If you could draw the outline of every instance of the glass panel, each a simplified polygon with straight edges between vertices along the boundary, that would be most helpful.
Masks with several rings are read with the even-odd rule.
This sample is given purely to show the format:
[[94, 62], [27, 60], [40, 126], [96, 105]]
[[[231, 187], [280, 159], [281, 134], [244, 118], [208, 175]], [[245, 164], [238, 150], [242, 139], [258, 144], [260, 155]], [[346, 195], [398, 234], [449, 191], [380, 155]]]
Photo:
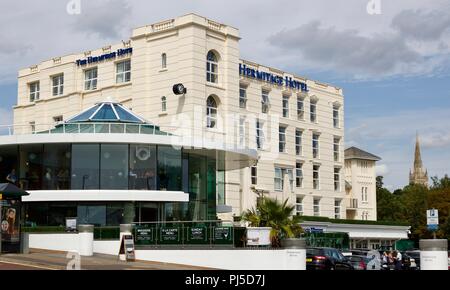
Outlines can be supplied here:
[[73, 118], [68, 121], [69, 122], [75, 122], [88, 120], [88, 118], [90, 118], [94, 112], [98, 109], [99, 105], [97, 105], [93, 107], [84, 112]]
[[209, 190], [209, 184], [207, 184], [207, 173], [206, 158], [202, 156], [198, 156], [194, 154], [189, 154], [189, 189], [190, 203], [189, 207], [192, 220], [205, 220], [207, 217], [207, 186]]
[[181, 151], [168, 146], [158, 146], [158, 184], [159, 190], [163, 190], [176, 191], [181, 190], [181, 184], [182, 176], [181, 169]]
[[130, 156], [129, 187], [130, 189], [151, 190], [156, 190], [156, 183], [157, 179], [156, 172], [156, 146], [148, 145], [130, 145]]
[[78, 224], [91, 224], [97, 226], [106, 226], [106, 205], [79, 205], [78, 208], [77, 212], [78, 220]]
[[8, 182], [19, 186], [18, 158], [18, 146], [2, 146], [0, 152], [0, 183], [4, 183]]
[[103, 121], [108, 120], [117, 120], [117, 117], [114, 112], [110, 104], [105, 104], [94, 116], [92, 119], [93, 120]]
[[128, 112], [120, 106], [116, 104], [114, 104], [114, 107], [120, 120], [126, 122], [141, 122], [141, 120], [134, 116], [130, 113]]
[[44, 168], [43, 185], [42, 189], [53, 190], [65, 190], [70, 189], [70, 172], [71, 156], [70, 145], [66, 144], [45, 144], [44, 147], [44, 160], [43, 164]]
[[99, 166], [100, 146], [97, 144], [72, 144], [72, 162], [71, 185], [71, 189], [99, 189]]
[[20, 145], [20, 176], [19, 181], [25, 190], [42, 190], [42, 180], [43, 174], [42, 167], [43, 149], [43, 145], [37, 144], [39, 145]]
[[100, 184], [101, 189], [128, 189], [128, 145], [111, 144], [101, 144], [101, 180]]

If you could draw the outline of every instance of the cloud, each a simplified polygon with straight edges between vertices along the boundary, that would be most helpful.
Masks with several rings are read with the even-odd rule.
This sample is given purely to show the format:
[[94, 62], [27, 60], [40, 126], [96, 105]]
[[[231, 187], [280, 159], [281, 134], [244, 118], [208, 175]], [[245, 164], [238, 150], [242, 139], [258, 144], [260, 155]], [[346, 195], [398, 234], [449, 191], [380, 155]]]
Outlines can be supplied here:
[[450, 131], [446, 131], [448, 132], [442, 132], [428, 133], [421, 138], [421, 143], [424, 148], [434, 148], [449, 147], [450, 149]]
[[449, 11], [442, 11], [432, 10], [428, 11], [422, 10], [405, 10], [395, 16], [392, 21], [392, 27], [405, 37], [420, 41], [432, 41], [441, 39], [444, 33], [450, 29], [450, 15]]
[[423, 61], [422, 57], [408, 46], [402, 37], [396, 34], [377, 34], [370, 36], [363, 36], [356, 30], [344, 30], [340, 31], [333, 27], [323, 27], [319, 21], [314, 21], [290, 30], [284, 30], [273, 35], [268, 39], [269, 43], [293, 55], [300, 53], [303, 59], [325, 68], [355, 74], [370, 75], [398, 73], [402, 71], [402, 67], [410, 65], [417, 65]]
[[124, 22], [131, 17], [132, 10], [127, 1], [121, 0], [104, 0], [100, 1], [89, 1], [82, 2], [82, 9], [80, 14], [73, 16], [75, 20], [72, 26], [73, 30], [92, 36], [97, 36], [106, 39], [116, 39], [121, 35], [124, 29]]
[[377, 164], [375, 169], [377, 177], [378, 176], [384, 176], [389, 173], [389, 169], [387, 165], [385, 164]]
[[5, 108], [0, 108], [0, 136], [3, 135], [8, 134], [8, 128], [5, 126], [10, 125], [13, 123], [13, 114], [11, 110], [3, 109]]

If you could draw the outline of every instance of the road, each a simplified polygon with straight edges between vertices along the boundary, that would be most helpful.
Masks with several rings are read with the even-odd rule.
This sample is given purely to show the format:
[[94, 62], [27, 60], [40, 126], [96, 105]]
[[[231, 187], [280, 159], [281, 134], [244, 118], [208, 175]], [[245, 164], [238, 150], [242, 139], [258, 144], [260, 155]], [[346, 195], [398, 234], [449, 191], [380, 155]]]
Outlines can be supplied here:
[[46, 270], [46, 269], [41, 267], [15, 263], [4, 262], [0, 262], [0, 271], [3, 270]]

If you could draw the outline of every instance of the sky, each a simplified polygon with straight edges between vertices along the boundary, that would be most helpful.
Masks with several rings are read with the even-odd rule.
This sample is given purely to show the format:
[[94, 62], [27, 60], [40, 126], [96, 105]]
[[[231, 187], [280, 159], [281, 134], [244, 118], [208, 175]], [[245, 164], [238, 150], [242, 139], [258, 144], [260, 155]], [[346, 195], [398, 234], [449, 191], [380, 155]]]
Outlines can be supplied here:
[[0, 0], [3, 13], [0, 23], [0, 125], [12, 123], [12, 107], [17, 101], [17, 70], [51, 58], [102, 47], [128, 39], [133, 28], [191, 13], [195, 13], [239, 29], [241, 58], [260, 63], [343, 88], [345, 99], [345, 145], [358, 147], [382, 157], [377, 167], [377, 173], [385, 177], [385, 186], [392, 190], [408, 184], [408, 174], [413, 162], [415, 135], [419, 133], [422, 146], [422, 158], [430, 176], [442, 176], [450, 171], [450, 2], [446, 0], [289, 0], [270, 1], [260, 0], [166, 0], [162, 1], [136, 0], [18, 0], [12, 1]]

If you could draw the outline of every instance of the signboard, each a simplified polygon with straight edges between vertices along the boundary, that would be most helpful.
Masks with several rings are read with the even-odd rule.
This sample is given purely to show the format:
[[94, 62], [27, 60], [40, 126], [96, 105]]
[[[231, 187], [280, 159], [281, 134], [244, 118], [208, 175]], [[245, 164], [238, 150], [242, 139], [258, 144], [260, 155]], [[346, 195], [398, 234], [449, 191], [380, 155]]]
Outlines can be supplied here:
[[135, 261], [135, 251], [134, 240], [132, 235], [123, 235], [121, 242], [121, 245], [119, 255], [125, 255], [126, 261]]
[[66, 231], [69, 232], [75, 232], [77, 229], [77, 218], [66, 218]]
[[214, 243], [217, 244], [227, 244], [232, 243], [232, 240], [231, 227], [215, 227], [214, 230], [213, 235]]
[[291, 89], [298, 90], [302, 92], [308, 92], [309, 90], [307, 84], [304, 82], [294, 80], [290, 77], [287, 76], [283, 78], [282, 76], [267, 72], [256, 70], [246, 66], [245, 64], [239, 64], [239, 74], [247, 78], [251, 78], [280, 86], [284, 86]]
[[207, 229], [206, 227], [190, 227], [186, 229], [186, 240], [188, 243], [195, 244], [202, 244], [208, 242]]
[[0, 229], [1, 247], [0, 251], [4, 253], [18, 253], [20, 249], [20, 202], [15, 200], [0, 201]]
[[76, 60], [77, 67], [78, 66], [84, 66], [88, 64], [93, 64], [107, 60], [112, 60], [125, 55], [132, 54], [133, 50], [133, 48], [129, 47], [131, 48], [119, 49], [114, 52], [109, 53], [98, 56], [91, 56], [87, 57], [89, 58]]
[[160, 233], [159, 238], [160, 243], [167, 244], [176, 244], [181, 242], [181, 236], [180, 229], [178, 228], [165, 228], [161, 227], [159, 233]]
[[154, 228], [140, 227], [142, 228], [136, 228], [135, 232], [136, 234], [135, 240], [137, 245], [149, 245], [154, 244], [155, 240], [154, 239]]
[[438, 225], [439, 223], [438, 210], [436, 209], [429, 209], [431, 210], [427, 210], [427, 225]]

